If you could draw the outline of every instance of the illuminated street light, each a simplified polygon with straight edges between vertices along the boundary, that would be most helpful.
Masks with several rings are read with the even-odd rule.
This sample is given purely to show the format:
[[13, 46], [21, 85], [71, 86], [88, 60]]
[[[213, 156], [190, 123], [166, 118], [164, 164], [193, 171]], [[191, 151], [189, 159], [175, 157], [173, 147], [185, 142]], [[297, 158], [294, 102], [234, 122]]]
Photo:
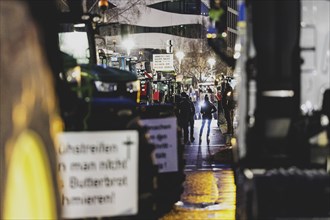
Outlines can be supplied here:
[[176, 54], [176, 56], [179, 61], [179, 73], [181, 73], [181, 65], [182, 59], [183, 59], [185, 55], [184, 52], [180, 51], [179, 50]]
[[131, 49], [135, 46], [135, 44], [132, 39], [127, 39], [123, 41], [122, 44], [123, 47], [126, 48], [127, 52], [127, 56], [131, 55], [130, 54]]

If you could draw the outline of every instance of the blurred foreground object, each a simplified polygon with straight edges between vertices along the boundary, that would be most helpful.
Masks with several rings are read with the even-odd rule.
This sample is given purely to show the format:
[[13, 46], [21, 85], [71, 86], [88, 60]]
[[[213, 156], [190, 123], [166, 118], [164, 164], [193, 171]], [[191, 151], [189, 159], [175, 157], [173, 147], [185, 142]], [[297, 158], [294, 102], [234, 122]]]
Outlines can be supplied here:
[[42, 43], [42, 34], [32, 15], [30, 5], [23, 1], [0, 1], [0, 24], [1, 28], [0, 39], [0, 55], [1, 59], [0, 66], [1, 70], [0, 81], [1, 96], [0, 101], [1, 110], [0, 119], [0, 129], [1, 133], [0, 144], [1, 186], [0, 190], [1, 198], [1, 219], [58, 219], [60, 215], [59, 191], [57, 177], [54, 138], [55, 134], [61, 130], [61, 121], [58, 115], [52, 75]]

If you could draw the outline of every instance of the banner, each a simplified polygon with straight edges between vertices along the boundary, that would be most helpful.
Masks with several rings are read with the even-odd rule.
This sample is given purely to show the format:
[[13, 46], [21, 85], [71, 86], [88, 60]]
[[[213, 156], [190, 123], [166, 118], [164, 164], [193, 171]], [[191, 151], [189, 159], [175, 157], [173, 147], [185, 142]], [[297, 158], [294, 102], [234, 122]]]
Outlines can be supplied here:
[[172, 71], [174, 70], [173, 63], [173, 54], [153, 54], [153, 69], [156, 71]]
[[174, 172], [178, 171], [177, 136], [177, 121], [175, 117], [169, 117], [171, 118], [151, 119], [143, 119], [142, 124], [148, 128], [148, 132], [150, 136], [150, 141], [156, 146], [155, 153], [156, 164], [157, 164], [159, 169], [159, 173]]
[[130, 131], [78, 132], [66, 132], [58, 134], [59, 148], [57, 149], [58, 157], [58, 169], [60, 174], [62, 189], [62, 193], [61, 198], [63, 218], [81, 218], [126, 215], [133, 215], [137, 213], [138, 207], [138, 131]]

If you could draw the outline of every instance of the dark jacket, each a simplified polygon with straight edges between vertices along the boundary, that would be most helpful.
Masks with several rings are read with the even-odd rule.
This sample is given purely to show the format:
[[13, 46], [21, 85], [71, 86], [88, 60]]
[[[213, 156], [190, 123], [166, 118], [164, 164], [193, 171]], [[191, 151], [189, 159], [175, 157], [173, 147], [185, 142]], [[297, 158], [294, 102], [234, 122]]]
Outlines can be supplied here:
[[222, 99], [222, 104], [224, 109], [226, 109], [231, 110], [235, 108], [235, 101], [233, 95], [233, 90], [229, 83], [226, 84], [226, 85]]
[[212, 119], [212, 113], [216, 112], [217, 110], [213, 103], [212, 103], [209, 101], [204, 101], [204, 102], [201, 108], [202, 118], [203, 119]]
[[190, 117], [191, 115], [191, 120], [194, 120], [195, 112], [195, 107], [193, 102], [189, 99], [190, 104], [191, 108], [190, 106], [191, 110], [191, 114]]
[[182, 123], [188, 123], [188, 122], [190, 119], [192, 114], [191, 103], [188, 98], [182, 98], [181, 102], [180, 102], [178, 107], [179, 111], [179, 121]]

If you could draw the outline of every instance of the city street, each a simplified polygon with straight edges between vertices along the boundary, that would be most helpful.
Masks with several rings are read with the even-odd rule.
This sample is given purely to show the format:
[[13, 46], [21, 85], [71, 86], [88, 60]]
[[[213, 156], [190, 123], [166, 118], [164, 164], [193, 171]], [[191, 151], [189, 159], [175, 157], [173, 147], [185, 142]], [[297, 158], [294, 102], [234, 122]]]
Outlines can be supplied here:
[[[236, 187], [234, 183], [234, 175], [230, 162], [231, 158], [225, 158], [230, 156], [230, 146], [226, 146], [225, 138], [221, 133], [216, 120], [212, 120], [209, 143], [207, 142], [206, 135], [206, 126], [200, 142], [199, 135], [202, 120], [195, 120], [194, 133], [195, 141], [186, 145], [184, 157], [186, 161], [185, 171], [186, 179], [183, 185], [185, 190], [181, 196], [181, 201], [176, 203], [172, 211], [163, 217], [162, 220], [181, 219], [194, 219], [198, 220], [203, 219], [235, 219], [236, 191]], [[217, 155], [222, 155], [220, 158], [224, 158], [222, 161], [217, 160]]]
[[[271, 220], [279, 219], [330, 220], [330, 28], [330, 0], [177, 0], [173, 1], [165, 0], [86, 0], [0, 1], [0, 219], [12, 220], [23, 219], [160, 220]], [[186, 126], [194, 122], [193, 129]]]
[[212, 162], [211, 159], [213, 155], [223, 149], [227, 148], [225, 143], [225, 137], [221, 133], [220, 129], [217, 125], [217, 121], [213, 119], [211, 123], [210, 136], [209, 144], [206, 137], [207, 129], [207, 125], [205, 125], [203, 133], [200, 141], [199, 134], [202, 120], [195, 120], [194, 133], [195, 141], [185, 146], [185, 152], [184, 156], [186, 161], [186, 171], [193, 171], [198, 170], [209, 169], [222, 166], [222, 164], [217, 164]]

